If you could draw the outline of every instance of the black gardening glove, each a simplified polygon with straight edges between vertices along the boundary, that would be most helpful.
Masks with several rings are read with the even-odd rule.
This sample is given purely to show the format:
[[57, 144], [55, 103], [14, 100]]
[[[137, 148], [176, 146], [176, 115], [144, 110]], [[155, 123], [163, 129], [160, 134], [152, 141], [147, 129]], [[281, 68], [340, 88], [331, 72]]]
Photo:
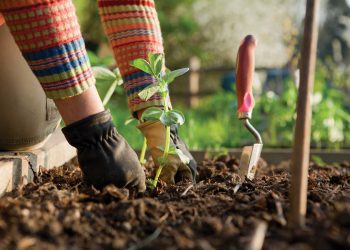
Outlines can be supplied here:
[[101, 188], [109, 184], [113, 184], [119, 187], [136, 188], [140, 193], [146, 190], [145, 181], [145, 175], [136, 154], [122, 136], [119, 135], [114, 125], [109, 111], [103, 111], [67, 126], [62, 130], [68, 142], [77, 149], [78, 160], [83, 173], [84, 181], [98, 188]]
[[[189, 169], [190, 169], [192, 176], [193, 183], [194, 182], [195, 182], [197, 174], [197, 163], [190, 152], [187, 146], [179, 136], [178, 133], [177, 125], [172, 125], [171, 127], [170, 134], [171, 140], [177, 148], [181, 150], [190, 160], [188, 164], [186, 164]], [[178, 171], [177, 175], [175, 175], [175, 181], [181, 179], [181, 171]]]

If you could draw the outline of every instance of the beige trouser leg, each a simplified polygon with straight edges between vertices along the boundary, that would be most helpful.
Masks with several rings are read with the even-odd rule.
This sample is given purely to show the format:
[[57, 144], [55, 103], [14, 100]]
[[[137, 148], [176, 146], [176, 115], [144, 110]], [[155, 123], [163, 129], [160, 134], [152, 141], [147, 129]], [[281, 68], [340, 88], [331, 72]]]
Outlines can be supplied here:
[[60, 121], [60, 117], [56, 108], [52, 100], [47, 99], [39, 83], [31, 71], [18, 48], [6, 25], [0, 25], [0, 150], [27, 150], [40, 147], [48, 137], [57, 127]]

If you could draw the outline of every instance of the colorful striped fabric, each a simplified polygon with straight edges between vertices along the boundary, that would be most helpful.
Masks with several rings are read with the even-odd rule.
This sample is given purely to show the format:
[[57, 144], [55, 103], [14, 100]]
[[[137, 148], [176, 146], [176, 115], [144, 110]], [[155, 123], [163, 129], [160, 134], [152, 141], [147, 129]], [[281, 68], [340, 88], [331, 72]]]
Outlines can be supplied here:
[[138, 58], [147, 58], [149, 52], [158, 53], [164, 53], [161, 32], [155, 5], [153, 0], [99, 0], [98, 4], [104, 29], [108, 37], [114, 52], [116, 61], [124, 80], [124, 87], [128, 96], [129, 108], [133, 112], [152, 106], [162, 106], [160, 94], [156, 94], [147, 101], [141, 100], [137, 93], [156, 81], [148, 74], [140, 71], [129, 65], [131, 61]]
[[24, 57], [41, 84], [48, 98], [58, 99], [65, 98], [80, 94], [94, 84], [95, 82], [85, 48], [84, 42], [82, 38], [74, 7], [71, 0], [0, 0], [0, 12], [2, 12], [14, 38]]

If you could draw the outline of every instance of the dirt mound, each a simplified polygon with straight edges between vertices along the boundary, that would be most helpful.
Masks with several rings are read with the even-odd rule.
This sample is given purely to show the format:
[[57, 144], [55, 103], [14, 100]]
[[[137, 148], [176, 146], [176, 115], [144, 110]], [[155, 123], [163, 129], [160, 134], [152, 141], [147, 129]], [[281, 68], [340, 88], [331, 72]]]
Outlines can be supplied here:
[[222, 156], [215, 160], [205, 161], [199, 166], [198, 184], [182, 183], [172, 186], [161, 185], [156, 193], [147, 193], [140, 197], [136, 197], [126, 189], [119, 189], [111, 185], [100, 191], [81, 183], [81, 173], [76, 164], [71, 163], [50, 171], [42, 171], [37, 177], [35, 182], [22, 187], [0, 199], [0, 249], [241, 249], [247, 246], [251, 240], [257, 224], [261, 221], [267, 222], [268, 226], [263, 249], [350, 249], [350, 167], [348, 163], [343, 163], [338, 166], [324, 166], [310, 164], [307, 221], [307, 228], [303, 230], [289, 231], [286, 226], [286, 217], [289, 205], [288, 200], [289, 182], [288, 163], [283, 163], [278, 166], [272, 166], [262, 162], [256, 178], [253, 182], [247, 181], [240, 185], [237, 174], [238, 162], [234, 157]]

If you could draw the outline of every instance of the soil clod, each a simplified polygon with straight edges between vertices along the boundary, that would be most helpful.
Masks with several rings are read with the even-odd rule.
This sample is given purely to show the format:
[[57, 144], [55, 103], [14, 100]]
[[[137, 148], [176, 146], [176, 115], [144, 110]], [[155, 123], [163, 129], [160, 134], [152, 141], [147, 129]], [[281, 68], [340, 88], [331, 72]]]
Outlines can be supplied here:
[[[204, 161], [198, 168], [199, 173], [197, 183], [193, 185], [185, 182], [174, 185], [160, 184], [157, 190], [140, 195], [135, 194], [126, 189], [118, 188], [112, 185], [101, 190], [97, 190], [83, 183], [81, 173], [77, 165], [72, 163], [49, 171], [42, 170], [37, 176], [36, 182], [24, 186], [0, 198], [0, 249], [224, 249], [242, 249], [250, 245], [254, 239], [259, 243], [263, 240], [263, 249], [350, 249], [350, 168], [348, 162], [344, 162], [335, 167], [310, 164], [308, 190], [307, 230], [290, 231], [286, 226], [289, 203], [288, 197], [290, 176], [288, 170], [289, 162], [278, 165], [269, 165], [262, 161], [254, 180], [241, 183], [237, 174], [239, 161], [233, 157], [226, 155], [213, 160]], [[264, 225], [261, 230], [257, 233], [259, 225]]]

